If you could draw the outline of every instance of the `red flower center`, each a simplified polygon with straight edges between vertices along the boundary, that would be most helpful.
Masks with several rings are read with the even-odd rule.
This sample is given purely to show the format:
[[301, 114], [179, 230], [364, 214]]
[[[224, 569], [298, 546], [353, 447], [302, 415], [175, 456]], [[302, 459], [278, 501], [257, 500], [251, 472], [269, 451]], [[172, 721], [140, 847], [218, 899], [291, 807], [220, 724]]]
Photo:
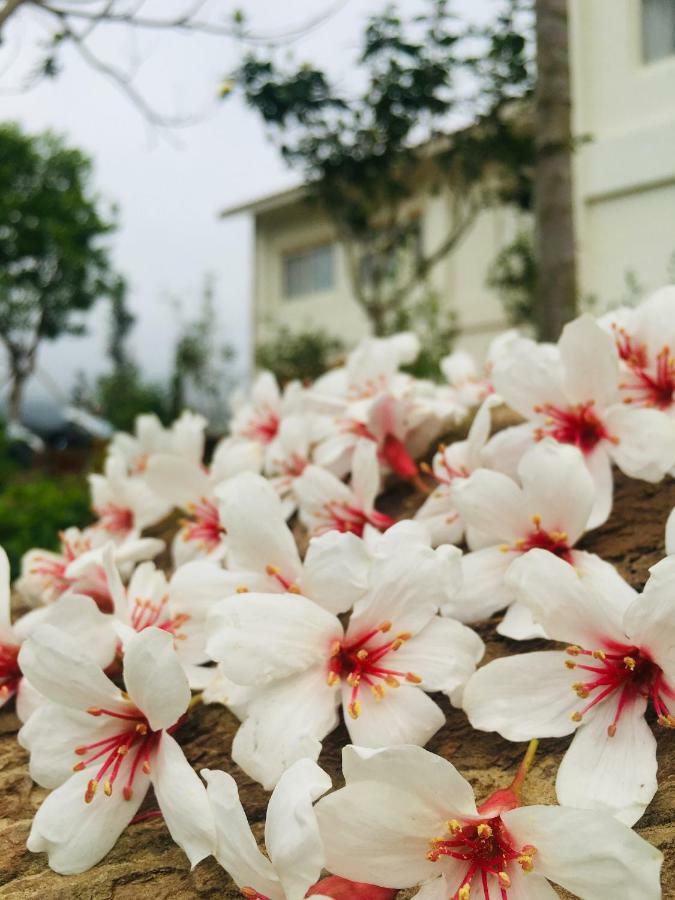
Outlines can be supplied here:
[[134, 515], [132, 510], [128, 508], [109, 503], [95, 509], [99, 519], [97, 526], [102, 528], [112, 534], [117, 534], [123, 536], [127, 534], [133, 529], [134, 523]]
[[539, 414], [543, 414], [546, 418], [544, 426], [537, 428], [535, 432], [535, 439], [540, 440], [548, 436], [552, 437], [560, 443], [576, 445], [584, 454], [590, 454], [601, 441], [608, 440], [614, 443], [618, 443], [618, 439], [610, 434], [594, 409], [594, 402], [590, 401], [561, 409], [549, 404], [534, 407], [534, 411]]
[[[104, 795], [110, 796], [124, 766], [124, 783], [122, 789], [124, 799], [130, 800], [133, 794], [133, 785], [140, 769], [147, 775], [150, 771], [150, 757], [160, 738], [161, 732], [152, 731], [146, 717], [133, 704], [128, 704], [127, 711], [110, 710], [92, 706], [86, 711], [94, 717], [105, 716], [119, 722], [120, 730], [103, 739], [89, 744], [76, 747], [74, 752], [79, 756], [88, 757], [73, 765], [73, 771], [81, 771], [100, 760], [102, 761], [96, 775], [89, 780], [84, 796], [85, 802], [89, 803], [93, 800], [99, 783], [103, 781]], [[184, 716], [166, 732], [172, 733], [182, 724]], [[124, 762], [130, 760], [125, 767]]]
[[608, 727], [608, 734], [614, 737], [622, 714], [638, 697], [647, 698], [653, 704], [660, 726], [675, 727], [675, 719], [668, 706], [668, 701], [675, 700], [675, 693], [665, 680], [662, 670], [643, 649], [633, 646], [608, 642], [603, 649], [588, 650], [575, 646], [568, 647], [567, 653], [575, 659], [565, 660], [566, 667], [588, 673], [587, 680], [574, 683], [572, 688], [582, 700], [591, 698], [587, 704], [571, 716], [574, 721], [580, 722], [585, 714], [608, 697], [618, 692], [618, 702], [613, 722]]
[[189, 508], [190, 518], [181, 521], [183, 529], [183, 540], [188, 541], [194, 541], [200, 543], [208, 552], [216, 548], [219, 544], [225, 531], [220, 521], [218, 509], [212, 501], [206, 498], [201, 498], [197, 504], [191, 504]]
[[665, 346], [656, 357], [653, 367], [649, 365], [646, 359], [641, 366], [630, 362], [631, 372], [628, 380], [621, 383], [620, 388], [628, 395], [624, 397], [624, 403], [636, 403], [640, 405], [665, 410], [670, 408], [675, 402], [675, 361], [668, 346]]
[[390, 668], [385, 665], [385, 657], [399, 649], [412, 635], [408, 632], [402, 632], [390, 640], [382, 640], [381, 635], [388, 633], [391, 629], [391, 622], [385, 622], [378, 627], [368, 631], [359, 637], [343, 642], [337, 641], [331, 646], [327, 680], [329, 685], [333, 685], [343, 678], [351, 686], [352, 692], [348, 709], [351, 717], [357, 719], [362, 709], [358, 699], [360, 687], [364, 685], [369, 687], [377, 700], [381, 700], [384, 694], [385, 685], [392, 688], [399, 688], [401, 679], [413, 684], [419, 684], [422, 679], [414, 673]]
[[508, 900], [508, 890], [511, 884], [509, 869], [516, 862], [526, 873], [533, 869], [533, 859], [536, 849], [530, 845], [517, 849], [499, 815], [480, 822], [467, 822], [463, 824], [457, 820], [448, 821], [446, 835], [433, 839], [427, 857], [432, 863], [445, 856], [467, 863], [465, 875], [450, 900], [469, 900], [474, 883], [481, 886], [485, 900], [489, 900], [495, 894], [490, 892], [493, 885], [499, 890], [502, 900]]
[[396, 522], [391, 517], [374, 509], [367, 513], [353, 504], [342, 501], [329, 501], [324, 504], [323, 511], [326, 521], [317, 533], [321, 534], [331, 530], [337, 530], [341, 532], [350, 532], [361, 538], [367, 523], [381, 531], [385, 531]]
[[130, 615], [132, 628], [138, 633], [146, 628], [154, 626], [172, 634], [176, 640], [182, 640], [187, 636], [179, 633], [181, 628], [191, 617], [186, 614], [178, 614], [174, 616], [170, 616], [167, 609], [168, 595], [164, 594], [159, 600], [135, 598], [132, 610]]
[[18, 664], [18, 656], [20, 648], [18, 645], [0, 643], [0, 706], [16, 693], [22, 674]]
[[271, 410], [264, 410], [257, 414], [252, 415], [247, 424], [241, 432], [242, 436], [263, 444], [269, 444], [276, 436], [279, 429], [280, 419], [278, 415]]
[[568, 542], [568, 534], [561, 530], [546, 530], [541, 527], [541, 518], [537, 513], [531, 517], [535, 528], [526, 536], [515, 541], [514, 545], [505, 544], [501, 548], [503, 552], [513, 551], [523, 553], [533, 549], [545, 549], [567, 562], [573, 564], [572, 548]]

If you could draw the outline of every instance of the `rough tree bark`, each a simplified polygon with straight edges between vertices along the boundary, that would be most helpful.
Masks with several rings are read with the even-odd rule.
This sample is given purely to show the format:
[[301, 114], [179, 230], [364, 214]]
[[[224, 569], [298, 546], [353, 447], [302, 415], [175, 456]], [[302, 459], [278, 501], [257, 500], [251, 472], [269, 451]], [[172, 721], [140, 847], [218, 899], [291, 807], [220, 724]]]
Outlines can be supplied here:
[[573, 199], [571, 101], [568, 25], [568, 0], [536, 0], [537, 72], [537, 86], [535, 94], [535, 136], [536, 154], [535, 177], [535, 244], [538, 274], [537, 279], [537, 302], [539, 339], [556, 341], [565, 323], [576, 316], [577, 291]]

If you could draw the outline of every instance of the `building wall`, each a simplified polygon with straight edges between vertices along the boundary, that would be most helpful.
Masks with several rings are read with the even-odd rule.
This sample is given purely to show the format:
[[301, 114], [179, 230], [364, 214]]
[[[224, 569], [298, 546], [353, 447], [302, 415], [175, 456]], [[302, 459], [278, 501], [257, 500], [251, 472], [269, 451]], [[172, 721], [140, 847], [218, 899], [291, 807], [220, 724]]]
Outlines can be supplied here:
[[575, 156], [576, 206], [581, 294], [595, 296], [602, 307], [624, 296], [627, 273], [634, 274], [647, 291], [667, 281], [668, 264], [675, 251], [675, 54], [652, 63], [644, 63], [642, 47], [642, 0], [571, 0], [571, 37], [575, 135], [588, 139]]

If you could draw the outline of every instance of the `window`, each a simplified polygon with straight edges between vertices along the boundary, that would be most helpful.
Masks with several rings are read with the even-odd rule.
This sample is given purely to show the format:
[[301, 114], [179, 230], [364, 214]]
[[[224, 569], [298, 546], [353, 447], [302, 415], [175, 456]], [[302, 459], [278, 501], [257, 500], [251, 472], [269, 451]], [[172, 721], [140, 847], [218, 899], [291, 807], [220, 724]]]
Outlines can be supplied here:
[[334, 267], [334, 244], [325, 244], [311, 248], [285, 254], [283, 258], [283, 283], [284, 297], [293, 298], [331, 289], [335, 284]]
[[643, 59], [647, 62], [651, 62], [659, 60], [675, 53], [675, 0], [642, 0]]

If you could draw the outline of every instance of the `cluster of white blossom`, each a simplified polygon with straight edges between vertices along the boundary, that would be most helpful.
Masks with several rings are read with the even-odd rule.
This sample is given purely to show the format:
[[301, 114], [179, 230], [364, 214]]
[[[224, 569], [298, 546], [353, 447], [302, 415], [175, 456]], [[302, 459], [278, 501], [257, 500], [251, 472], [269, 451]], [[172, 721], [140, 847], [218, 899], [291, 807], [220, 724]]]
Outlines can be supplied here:
[[[608, 562], [576, 546], [585, 533], [607, 521], [612, 505], [614, 464], [628, 476], [654, 483], [675, 472], [675, 286], [600, 321], [586, 314], [567, 325], [558, 344], [539, 344], [510, 331], [494, 342], [483, 370], [461, 351], [443, 360], [444, 385], [416, 379], [402, 370], [419, 352], [412, 334], [363, 341], [338, 368], [306, 387], [293, 382], [282, 391], [269, 373], [259, 375], [249, 397], [237, 401], [230, 432], [205, 460], [205, 419], [187, 411], [167, 429], [152, 415], [138, 417], [134, 434], [117, 434], [109, 446], [103, 474], [89, 476], [95, 524], [62, 532], [60, 552], [27, 552], [14, 592], [32, 609], [12, 624], [8, 557], [0, 551], [0, 704], [14, 697], [33, 780], [50, 791], [34, 818], [27, 846], [60, 873], [81, 873], [101, 860], [136, 816], [150, 785], [172, 836], [194, 865], [209, 855], [217, 859], [249, 900], [300, 900], [305, 897], [388, 900], [400, 889], [418, 886], [417, 900], [551, 900], [551, 881], [588, 900], [653, 900], [659, 896], [660, 853], [631, 830], [657, 791], [656, 741], [644, 713], [652, 706], [658, 726], [675, 726], [675, 510], [666, 527], [666, 552], [639, 595]], [[451, 763], [421, 748], [447, 721], [438, 694], [464, 710], [473, 727], [515, 741], [574, 735], [556, 776], [557, 806], [521, 806], [520, 788], [534, 744], [513, 784], [476, 806], [473, 790]], [[240, 721], [230, 757], [271, 794], [265, 831], [266, 855], [259, 850], [229, 773], [192, 769], [180, 746], [181, 727], [198, 700], [227, 706]], [[546, 638], [567, 647], [509, 655], [483, 665], [484, 644], [472, 626], [505, 609], [497, 631], [513, 639]], [[377, 506], [384, 477], [408, 480], [427, 497], [413, 518], [396, 521]], [[341, 714], [351, 742], [342, 752], [345, 786], [335, 791], [317, 762], [324, 738], [340, 724]], [[153, 562], [165, 545], [146, 531], [179, 510], [170, 575]], [[438, 447], [430, 465], [417, 462], [441, 436], [468, 419], [468, 437]], [[493, 410], [503, 403], [525, 421], [491, 435]], [[289, 523], [310, 535], [303, 555]]]

